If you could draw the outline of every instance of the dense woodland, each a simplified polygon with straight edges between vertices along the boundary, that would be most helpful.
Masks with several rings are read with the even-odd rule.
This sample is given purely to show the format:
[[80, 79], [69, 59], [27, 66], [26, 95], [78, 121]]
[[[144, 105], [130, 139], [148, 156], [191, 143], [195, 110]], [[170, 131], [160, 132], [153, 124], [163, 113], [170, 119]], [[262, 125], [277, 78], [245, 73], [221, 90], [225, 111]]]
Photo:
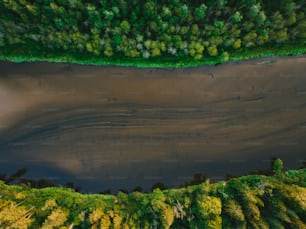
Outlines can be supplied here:
[[306, 169], [296, 170], [291, 170], [282, 173], [282, 161], [278, 159], [274, 162], [273, 170], [274, 176], [251, 175], [211, 184], [207, 181], [201, 184], [180, 189], [166, 190], [155, 189], [152, 193], [148, 194], [137, 192], [127, 194], [120, 192], [116, 195], [87, 195], [74, 192], [70, 189], [59, 188], [32, 189], [25, 186], [9, 186], [0, 181], [0, 228], [101, 228], [105, 229], [112, 228], [123, 229], [134, 228], [205, 228], [209, 229], [228, 228], [253, 228], [302, 229], [306, 228]]
[[142, 59], [153, 60], [204, 60], [210, 58], [226, 61], [233, 55], [240, 53], [241, 58], [249, 57], [248, 50], [259, 47], [272, 47], [272, 54], [289, 43], [297, 47], [304, 47], [306, 38], [306, 2], [302, 0], [280, 0], [276, 1], [266, 0], [163, 0], [90, 0], [2, 0], [0, 4], [0, 56], [11, 55], [28, 55], [28, 57], [39, 55], [53, 57], [66, 55], [86, 60], [92, 58], [99, 59], [133, 59], [137, 61]]

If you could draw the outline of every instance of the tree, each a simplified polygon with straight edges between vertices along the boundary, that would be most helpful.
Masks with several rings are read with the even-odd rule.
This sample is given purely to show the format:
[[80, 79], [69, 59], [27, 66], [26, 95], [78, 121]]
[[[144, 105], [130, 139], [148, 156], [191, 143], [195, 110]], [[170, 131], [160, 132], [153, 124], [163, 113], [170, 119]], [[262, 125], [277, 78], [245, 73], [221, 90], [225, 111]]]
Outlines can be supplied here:
[[157, 13], [157, 8], [156, 4], [152, 1], [147, 1], [144, 5], [144, 13], [145, 17], [147, 17], [149, 19], [154, 19], [156, 17]]
[[297, 6], [296, 3], [290, 0], [286, 2], [283, 4], [283, 7], [285, 11], [287, 14], [288, 15], [290, 15], [293, 11], [294, 13], [294, 10], [296, 7]]
[[257, 4], [252, 5], [249, 9], [249, 14], [248, 14], [251, 18], [255, 18], [259, 13], [261, 9], [261, 7], [259, 3]]
[[202, 59], [204, 50], [204, 46], [198, 42], [191, 42], [188, 46], [188, 52], [190, 56], [197, 60], [198, 60]]
[[244, 42], [246, 47], [249, 47], [254, 46], [256, 40], [257, 34], [255, 31], [252, 31], [248, 33], [244, 36], [243, 40]]
[[112, 11], [106, 10], [102, 13], [104, 14], [104, 18], [107, 20], [111, 21], [113, 19], [114, 15], [114, 13]]
[[167, 33], [170, 34], [174, 34], [176, 30], [175, 26], [171, 25], [170, 25], [167, 30]]
[[158, 215], [160, 220], [161, 220], [161, 224], [162, 228], [164, 228], [168, 229], [173, 224], [174, 218], [174, 212], [172, 208], [168, 205], [165, 202], [166, 198], [164, 194], [161, 190], [157, 188], [156, 190], [155, 188], [152, 194], [152, 198], [150, 202], [150, 204], [154, 212]]
[[211, 56], [217, 56], [218, 55], [218, 51], [216, 46], [212, 46], [208, 47], [207, 51], [208, 49], [208, 54]]
[[64, 224], [67, 220], [69, 214], [67, 211], [63, 210], [60, 208], [56, 208], [56, 209], [51, 212], [51, 213], [47, 218], [43, 224], [41, 228], [44, 229], [46, 229], [59, 228], [59, 227], [64, 225]]
[[199, 33], [199, 26], [197, 24], [193, 24], [191, 28], [191, 32], [193, 36], [194, 34], [196, 37]]
[[288, 41], [288, 30], [287, 28], [283, 28], [283, 29], [271, 32], [270, 34], [271, 40], [273, 40], [277, 42], [277, 43], [281, 43], [286, 41], [287, 39]]
[[111, 8], [114, 16], [119, 17], [120, 17], [120, 11], [118, 7], [116, 6], [115, 6]]
[[228, 1], [229, 0], [219, 0], [215, 1], [217, 2], [217, 7], [219, 8], [223, 8], [225, 6]]
[[221, 201], [219, 198], [208, 196], [202, 196], [200, 197], [199, 197], [197, 202], [199, 210], [199, 214], [204, 223], [204, 228], [214, 229], [221, 228], [222, 226], [222, 220], [220, 216], [221, 215], [222, 207]]
[[246, 226], [246, 222], [243, 210], [241, 206], [241, 205], [234, 200], [232, 198], [231, 200], [227, 200], [224, 205], [224, 213], [229, 217], [231, 221], [231, 225], [236, 225], [237, 228], [242, 228]]
[[128, 33], [130, 29], [130, 25], [128, 21], [124, 20], [120, 23], [120, 27], [121, 29], [124, 33]]
[[286, 20], [285, 25], [286, 27], [293, 26], [297, 21], [296, 14], [297, 13], [293, 12], [289, 15], [288, 16]]
[[269, 37], [267, 33], [265, 34], [261, 34], [257, 37], [256, 42], [257, 44], [262, 45], [268, 41], [269, 39]]
[[182, 40], [181, 36], [177, 35], [174, 35], [172, 38], [172, 39], [174, 46], [174, 47], [179, 48], [180, 46], [180, 42], [181, 44]]
[[103, 214], [100, 221], [100, 228], [107, 229], [111, 226], [111, 222], [110, 218], [107, 214]]
[[104, 51], [104, 55], [108, 57], [111, 57], [113, 55], [113, 51], [111, 46], [109, 45], [107, 46], [106, 47]]
[[237, 11], [232, 15], [231, 19], [233, 23], [237, 23], [241, 21], [243, 18], [243, 16], [239, 13], [241, 12]]
[[189, 14], [189, 9], [187, 5], [185, 4], [183, 4], [180, 9], [180, 11], [179, 16], [183, 18], [184, 19], [186, 19]]
[[180, 27], [180, 34], [183, 35], [187, 34], [189, 30], [189, 27], [185, 26], [181, 26], [183, 27]]
[[227, 52], [223, 52], [221, 56], [223, 62], [224, 60], [225, 62], [229, 60], [229, 53]]
[[278, 159], [275, 160], [273, 164], [273, 171], [275, 175], [278, 175], [282, 173], [283, 165], [283, 164], [282, 160], [278, 158]]
[[89, 220], [92, 226], [92, 228], [97, 228], [95, 227], [108, 229], [110, 227], [111, 223], [110, 219], [107, 213], [106, 213], [101, 209], [94, 209], [89, 216]]
[[271, 228], [286, 229], [286, 228], [282, 222], [281, 221], [281, 220], [273, 218], [269, 218], [268, 221], [269, 224]]
[[195, 20], [201, 21], [202, 20], [205, 18], [206, 11], [207, 9], [207, 7], [203, 2], [199, 7], [195, 8], [194, 15]]
[[157, 47], [155, 48], [153, 48], [152, 51], [152, 57], [159, 56], [161, 55], [160, 49]]
[[163, 6], [162, 9], [161, 15], [164, 19], [168, 20], [167, 19], [171, 18], [172, 14], [171, 10], [166, 6]]
[[164, 42], [159, 42], [158, 44], [158, 48], [163, 52], [167, 51], [166, 50], [166, 43]]
[[112, 216], [113, 222], [113, 228], [116, 229], [121, 229], [122, 219], [123, 218], [119, 215], [115, 213], [113, 217]]
[[31, 217], [32, 213], [32, 209], [27, 209], [23, 206], [19, 206], [19, 205], [12, 201], [5, 201], [1, 199], [0, 200], [0, 227], [3, 228], [17, 228], [24, 229], [29, 228], [30, 224], [34, 221]]
[[239, 49], [241, 46], [241, 40], [240, 39], [236, 39], [233, 45], [234, 50], [235, 49]]
[[298, 23], [294, 30], [296, 34], [296, 35], [298, 38], [302, 38], [302, 39], [306, 38], [306, 19], [304, 19], [299, 22]]
[[272, 15], [271, 20], [271, 27], [274, 29], [282, 29], [284, 26], [284, 22], [285, 22], [283, 18], [283, 15], [278, 11], [277, 11]]
[[264, 11], [261, 11], [256, 17], [256, 21], [258, 25], [262, 25], [266, 20], [267, 17], [266, 16]]

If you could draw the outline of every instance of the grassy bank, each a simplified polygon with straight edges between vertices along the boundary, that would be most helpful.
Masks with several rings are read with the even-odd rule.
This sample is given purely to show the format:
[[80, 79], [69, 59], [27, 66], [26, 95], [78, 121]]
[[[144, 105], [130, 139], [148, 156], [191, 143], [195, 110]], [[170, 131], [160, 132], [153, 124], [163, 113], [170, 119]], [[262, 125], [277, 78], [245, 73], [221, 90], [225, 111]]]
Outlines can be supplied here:
[[94, 65], [101, 66], [105, 65], [124, 66], [128, 66], [142, 68], [152, 67], [157, 68], [162, 68], [169, 67], [173, 68], [188, 67], [194, 67], [204, 65], [214, 65], [229, 62], [231, 61], [244, 60], [261, 57], [278, 56], [296, 56], [306, 54], [306, 43], [301, 41], [296, 43], [292, 43], [281, 46], [266, 45], [262, 47], [251, 48], [234, 52], [231, 55], [228, 60], [225, 60], [221, 57], [210, 57], [200, 60], [195, 60], [191, 58], [175, 58], [171, 56], [159, 58], [146, 59], [140, 58], [130, 58], [126, 57], [114, 58], [103, 58], [90, 55], [80, 55], [76, 53], [67, 53], [59, 50], [53, 53], [45, 53], [39, 50], [29, 50], [20, 48], [20, 46], [13, 46], [0, 49], [0, 60], [12, 61], [17, 63], [28, 62], [45, 62], [66, 63], [70, 63], [88, 65]]
[[212, 184], [208, 181], [202, 184], [180, 189], [166, 190], [162, 191], [155, 189], [153, 193], [147, 194], [136, 192], [129, 194], [119, 193], [115, 196], [111, 195], [80, 194], [64, 188], [31, 189], [26, 186], [9, 186], [0, 181], [0, 228], [140, 228], [250, 228], [305, 228], [306, 210], [306, 169], [288, 171], [283, 173], [281, 160], [276, 160], [273, 168], [275, 175], [271, 176], [251, 175], [232, 179], [228, 181]]

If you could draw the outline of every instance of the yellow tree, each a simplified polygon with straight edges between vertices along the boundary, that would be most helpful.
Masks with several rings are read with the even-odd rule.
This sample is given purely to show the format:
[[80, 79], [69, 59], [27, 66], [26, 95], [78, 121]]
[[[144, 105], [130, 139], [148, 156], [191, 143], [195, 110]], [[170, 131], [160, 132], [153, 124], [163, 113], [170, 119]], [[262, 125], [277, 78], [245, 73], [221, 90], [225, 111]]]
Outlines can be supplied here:
[[28, 228], [33, 221], [31, 217], [32, 213], [32, 209], [27, 209], [23, 206], [20, 206], [16, 203], [12, 201], [4, 201], [0, 199], [0, 227], [3, 228], [13, 228], [24, 229]]

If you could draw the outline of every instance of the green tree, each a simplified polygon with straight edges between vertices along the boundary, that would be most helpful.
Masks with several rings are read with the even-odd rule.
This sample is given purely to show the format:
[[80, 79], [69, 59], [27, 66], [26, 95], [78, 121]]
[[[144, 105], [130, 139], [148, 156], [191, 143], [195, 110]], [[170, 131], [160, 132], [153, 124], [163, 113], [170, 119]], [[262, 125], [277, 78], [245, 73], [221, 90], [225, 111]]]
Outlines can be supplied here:
[[275, 160], [273, 164], [273, 168], [272, 168], [275, 175], [280, 175], [282, 172], [283, 168], [283, 164], [282, 160], [278, 158], [278, 159]]
[[286, 18], [285, 25], [286, 27], [293, 26], [297, 21], [296, 13], [294, 12], [293, 12]]
[[183, 18], [183, 19], [187, 18], [187, 17], [189, 14], [189, 9], [187, 5], [186, 4], [182, 4], [182, 7], [181, 5], [179, 16]]
[[199, 26], [197, 24], [193, 24], [191, 28], [191, 34], [196, 36], [199, 35]]
[[221, 56], [223, 62], [224, 61], [228, 61], [229, 59], [229, 53], [227, 52], [223, 52]]
[[252, 18], [258, 17], [257, 16], [259, 13], [261, 9], [261, 7], [260, 3], [259, 3], [252, 5], [249, 9], [249, 13], [248, 15]]
[[120, 26], [121, 30], [125, 33], [128, 33], [130, 29], [130, 25], [128, 21], [127, 20], [123, 20], [120, 24]]
[[199, 7], [195, 8], [194, 15], [195, 20], [201, 21], [202, 20], [205, 18], [207, 7], [203, 2]]
[[236, 39], [233, 45], [234, 50], [235, 49], [239, 49], [241, 46], [241, 40], [240, 39]]
[[[198, 60], [202, 59], [204, 50], [205, 49], [203, 45], [198, 42], [191, 42], [188, 46], [188, 52], [190, 56], [197, 60]], [[184, 46], [183, 48], [185, 48]]]
[[207, 48], [208, 54], [211, 56], [217, 56], [218, 55], [218, 51], [216, 46], [211, 46]]
[[160, 219], [162, 228], [164, 228], [168, 229], [173, 224], [174, 218], [174, 214], [173, 210], [170, 206], [165, 203], [165, 197], [161, 190], [155, 188], [152, 194], [152, 199], [150, 203], [153, 210], [156, 212]]
[[306, 38], [306, 19], [302, 19], [304, 20], [299, 21], [297, 25], [294, 30], [295, 34], [296, 32], [296, 37], [304, 39]]
[[284, 26], [284, 22], [283, 15], [278, 11], [277, 11], [272, 15], [271, 20], [271, 27], [274, 29], [282, 29]]
[[250, 47], [255, 45], [256, 40], [257, 36], [257, 33], [254, 31], [252, 31], [248, 33], [244, 36], [243, 40], [245, 44], [246, 47]]
[[241, 12], [237, 11], [232, 15], [231, 19], [233, 23], [239, 23], [243, 18], [243, 16], [239, 13]]
[[256, 17], [256, 21], [258, 25], [262, 25], [266, 20], [267, 19], [266, 15], [264, 11], [261, 11]]
[[172, 17], [172, 13], [170, 9], [166, 6], [163, 6], [162, 9], [161, 16], [165, 19], [167, 20], [168, 19]]
[[270, 34], [271, 40], [273, 40], [277, 42], [278, 43], [282, 43], [288, 40], [288, 30], [287, 28], [283, 28], [283, 29], [275, 31], [271, 31]]
[[113, 50], [111, 46], [109, 45], [107, 46], [106, 47], [104, 51], [104, 55], [108, 57], [111, 57], [113, 54]]
[[160, 50], [157, 46], [156, 48], [153, 48], [152, 51], [152, 55], [151, 56], [153, 57], [162, 55], [161, 54]]
[[114, 12], [109, 10], [106, 10], [102, 13], [104, 14], [104, 18], [107, 20], [111, 21], [114, 17]]
[[154, 19], [157, 15], [157, 5], [152, 1], [147, 1], [144, 5], [144, 13], [145, 17], [147, 17], [149, 19]]

